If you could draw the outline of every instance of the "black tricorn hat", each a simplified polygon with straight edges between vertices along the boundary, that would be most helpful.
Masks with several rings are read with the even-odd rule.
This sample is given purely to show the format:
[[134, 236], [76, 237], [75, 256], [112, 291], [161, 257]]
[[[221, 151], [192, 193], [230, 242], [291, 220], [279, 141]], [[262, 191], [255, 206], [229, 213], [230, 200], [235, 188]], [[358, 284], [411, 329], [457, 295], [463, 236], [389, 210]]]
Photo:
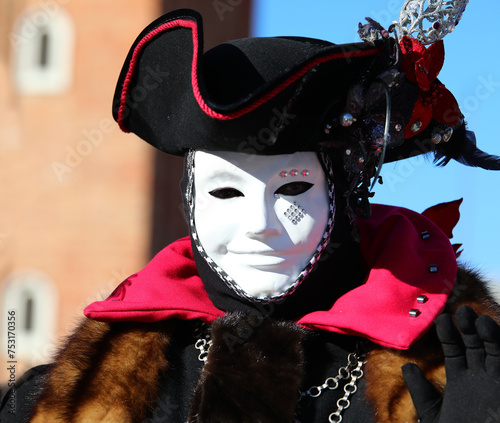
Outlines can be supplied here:
[[[163, 16], [152, 23], [140, 34], [131, 49], [122, 70], [114, 98], [114, 116], [123, 130], [133, 132], [157, 148], [170, 154], [183, 155], [188, 149], [228, 150], [262, 154], [278, 154], [317, 149], [315, 133], [321, 125], [325, 109], [329, 109], [331, 102], [345, 97], [354, 75], [367, 68], [381, 53], [384, 48], [382, 44], [373, 46], [366, 43], [336, 45], [320, 40], [288, 37], [276, 38], [248, 38], [231, 41], [218, 46], [203, 54], [203, 36], [201, 15], [191, 10], [178, 10]], [[308, 77], [315, 71], [326, 68], [320, 84]], [[304, 79], [311, 79], [306, 91]]]
[[405, 36], [400, 41], [381, 30], [378, 24], [369, 20], [370, 33], [376, 28], [382, 36], [374, 41], [337, 45], [321, 40], [298, 37], [261, 37], [233, 40], [217, 46], [203, 54], [203, 33], [201, 16], [196, 11], [182, 9], [164, 15], [145, 28], [133, 44], [122, 69], [114, 96], [113, 115], [122, 130], [134, 133], [161, 151], [181, 156], [190, 150], [230, 151], [267, 155], [326, 149], [339, 159], [344, 170], [351, 176], [348, 190], [351, 194], [363, 184], [358, 196], [366, 197], [368, 182], [383, 163], [433, 151], [443, 165], [452, 158], [468, 165], [499, 170], [500, 157], [488, 155], [476, 148], [473, 133], [466, 130], [464, 121], [454, 97], [437, 78], [444, 59], [442, 40], [426, 48], [415, 39]]

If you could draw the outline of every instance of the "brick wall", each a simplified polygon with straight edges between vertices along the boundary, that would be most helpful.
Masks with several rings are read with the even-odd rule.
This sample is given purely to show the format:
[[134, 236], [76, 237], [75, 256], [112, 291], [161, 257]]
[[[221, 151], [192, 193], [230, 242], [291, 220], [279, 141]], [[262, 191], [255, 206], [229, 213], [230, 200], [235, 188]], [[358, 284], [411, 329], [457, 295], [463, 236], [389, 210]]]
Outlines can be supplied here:
[[[153, 150], [134, 136], [126, 136], [118, 130], [111, 116], [111, 101], [117, 77], [127, 51], [140, 30], [159, 14], [161, 9], [157, 0], [124, 3], [119, 1], [75, 0], [46, 0], [37, 2], [13, 2], [4, 17], [1, 48], [0, 85], [0, 113], [2, 120], [0, 135], [0, 287], [5, 298], [9, 277], [20, 272], [31, 271], [43, 272], [54, 284], [58, 292], [56, 332], [51, 340], [58, 339], [77, 323], [86, 304], [106, 294], [125, 277], [141, 268], [149, 259], [150, 221], [152, 202]], [[15, 52], [11, 41], [16, 33], [18, 19], [32, 19], [36, 22], [63, 11], [67, 13], [73, 24], [75, 37], [72, 82], [68, 91], [55, 95], [21, 95], [14, 86], [14, 68]], [[17, 339], [17, 352], [20, 359], [18, 376], [25, 367], [46, 359], [51, 350], [50, 343], [29, 357], [21, 339]], [[4, 322], [9, 305], [3, 305], [0, 321]], [[33, 6], [31, 15], [23, 18], [22, 12]], [[0, 354], [2, 360], [6, 351], [3, 345]], [[3, 2], [3, 11], [7, 11], [7, 2]], [[6, 379], [3, 372], [0, 380]]]
[[[28, 367], [49, 360], [54, 347], [81, 319], [83, 309], [88, 303], [106, 296], [122, 280], [143, 267], [155, 251], [187, 232], [179, 206], [178, 184], [183, 160], [158, 153], [134, 135], [121, 133], [111, 118], [111, 101], [119, 71], [133, 40], [144, 27], [163, 12], [182, 7], [197, 8], [205, 17], [206, 45], [211, 46], [227, 39], [247, 36], [251, 1], [224, 0], [220, 1], [172, 1], [146, 0], [139, 2], [84, 0], [40, 0], [36, 1], [0, 0], [0, 291], [3, 298], [7, 298], [13, 277], [24, 272], [39, 272], [52, 282], [57, 294], [53, 310], [56, 316], [55, 332], [37, 351], [30, 351], [20, 335], [16, 341], [16, 378]], [[66, 13], [73, 25], [75, 38], [72, 63], [72, 81], [68, 89], [56, 95], [27, 95], [19, 93], [14, 84], [16, 53], [30, 33], [19, 33], [22, 20], [31, 19], [35, 25], [58, 13]], [[0, 321], [3, 327], [12, 304], [0, 303]], [[8, 360], [6, 342], [3, 338], [0, 343], [0, 360], [4, 364]], [[3, 364], [0, 372], [0, 385], [11, 376]], [[35, 298], [35, 307], [48, 307]], [[23, 316], [18, 316], [18, 324], [22, 324]], [[0, 331], [2, 338], [8, 335]]]

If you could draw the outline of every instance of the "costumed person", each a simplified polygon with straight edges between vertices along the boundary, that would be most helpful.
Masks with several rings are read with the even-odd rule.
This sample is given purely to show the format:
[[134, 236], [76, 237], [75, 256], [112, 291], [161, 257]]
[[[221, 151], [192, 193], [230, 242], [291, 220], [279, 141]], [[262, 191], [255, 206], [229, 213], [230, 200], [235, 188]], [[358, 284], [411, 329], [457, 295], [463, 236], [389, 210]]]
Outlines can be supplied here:
[[[87, 306], [83, 323], [67, 341], [51, 365], [39, 368], [17, 388], [16, 396], [25, 403], [15, 419], [3, 409], [1, 421], [64, 422], [417, 422], [428, 423], [485, 422], [500, 409], [500, 308], [476, 273], [457, 266], [456, 249], [448, 240], [458, 219], [458, 201], [434, 207], [421, 214], [402, 208], [369, 204], [370, 185], [378, 179], [382, 163], [431, 152], [443, 163], [453, 158], [467, 165], [499, 170], [500, 158], [479, 151], [452, 94], [436, 79], [443, 62], [442, 35], [459, 21], [466, 2], [435, 2], [430, 28], [424, 30], [414, 1], [405, 3], [397, 30], [385, 30], [371, 20], [359, 29], [364, 42], [341, 45], [304, 37], [250, 38], [227, 42], [203, 53], [201, 17], [192, 10], [177, 10], [153, 22], [138, 36], [124, 64], [114, 97], [113, 114], [123, 131], [132, 132], [166, 153], [185, 156], [185, 172], [181, 185], [190, 236], [169, 245], [142, 270], [126, 279], [107, 299]], [[135, 97], [148, 82], [149, 69], [159, 69], [164, 80], [144, 98]]]

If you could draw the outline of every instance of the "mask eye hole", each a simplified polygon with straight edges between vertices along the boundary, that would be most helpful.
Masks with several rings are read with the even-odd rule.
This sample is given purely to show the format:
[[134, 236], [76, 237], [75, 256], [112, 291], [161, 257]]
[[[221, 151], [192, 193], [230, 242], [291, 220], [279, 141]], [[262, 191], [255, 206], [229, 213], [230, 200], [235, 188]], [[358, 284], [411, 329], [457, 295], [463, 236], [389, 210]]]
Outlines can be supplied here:
[[275, 191], [275, 194], [279, 194], [289, 196], [296, 196], [301, 194], [309, 190], [314, 184], [302, 181], [295, 182], [291, 182], [283, 185]]
[[209, 194], [216, 198], [223, 199], [227, 199], [245, 196], [239, 190], [232, 188], [220, 188], [209, 192]]

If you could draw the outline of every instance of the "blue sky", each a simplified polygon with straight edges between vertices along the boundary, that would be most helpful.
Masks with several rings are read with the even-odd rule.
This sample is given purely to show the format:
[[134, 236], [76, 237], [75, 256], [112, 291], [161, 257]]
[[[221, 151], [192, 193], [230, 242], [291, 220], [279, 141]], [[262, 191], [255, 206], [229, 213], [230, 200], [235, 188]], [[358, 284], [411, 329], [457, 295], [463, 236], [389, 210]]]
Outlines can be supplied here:
[[[428, 159], [417, 158], [383, 166], [382, 174], [386, 183], [376, 187], [373, 202], [403, 206], [420, 212], [437, 203], [463, 198], [461, 209], [461, 219], [454, 232], [453, 242], [463, 244], [462, 261], [481, 270], [500, 285], [500, 249], [497, 240], [500, 235], [499, 215], [500, 203], [500, 172], [487, 171], [452, 163], [443, 168], [436, 168]], [[496, 0], [474, 0], [468, 5], [462, 20], [453, 33], [444, 38], [446, 55], [445, 62], [439, 78], [455, 96], [466, 119], [469, 129], [476, 133], [478, 146], [489, 153], [500, 155], [500, 116], [497, 112], [500, 108], [500, 48], [498, 40], [498, 18], [500, 14], [500, 2]], [[386, 28], [398, 17], [403, 0], [354, 0], [348, 1], [326, 0], [254, 0], [252, 36], [296, 35], [325, 39], [335, 43], [357, 42], [357, 24], [367, 16], [379, 21]]]

